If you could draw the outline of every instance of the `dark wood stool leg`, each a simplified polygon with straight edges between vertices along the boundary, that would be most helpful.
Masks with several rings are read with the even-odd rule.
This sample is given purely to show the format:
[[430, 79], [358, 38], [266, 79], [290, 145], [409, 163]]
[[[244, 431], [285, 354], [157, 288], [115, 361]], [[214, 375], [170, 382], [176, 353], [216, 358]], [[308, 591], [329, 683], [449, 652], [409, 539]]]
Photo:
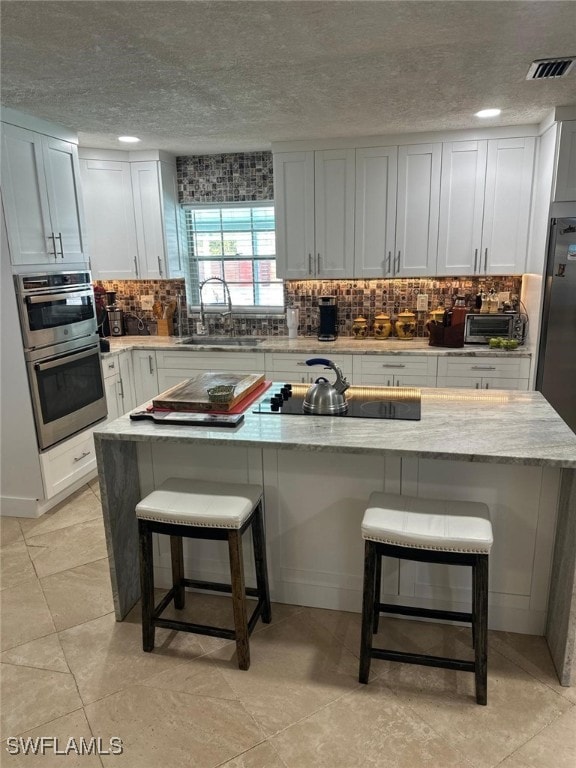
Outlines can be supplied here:
[[381, 555], [377, 554], [376, 556], [375, 579], [375, 587], [373, 623], [373, 633], [377, 634], [379, 626], [379, 621], [380, 613], [379, 608], [381, 597], [381, 583], [382, 561]]
[[478, 555], [476, 559], [474, 583], [474, 605], [475, 645], [475, 671], [476, 699], [478, 704], [487, 705], [487, 639], [488, 617], [488, 555]]
[[175, 589], [174, 596], [174, 604], [176, 609], [183, 609], [185, 605], [185, 588], [183, 582], [184, 575], [183, 560], [183, 542], [181, 536], [170, 536], [172, 573], [172, 581]]
[[252, 524], [252, 535], [255, 563], [256, 576], [259, 598], [262, 602], [261, 621], [267, 624], [271, 622], [271, 610], [268, 577], [264, 526], [262, 502], [260, 501], [254, 513]]
[[238, 661], [238, 665], [241, 670], [248, 670], [250, 663], [250, 653], [244, 575], [241, 534], [237, 530], [228, 532], [233, 610]]
[[472, 632], [472, 647], [475, 648], [476, 646], [476, 628], [475, 624], [476, 604], [476, 568], [474, 565], [472, 568], [472, 608], [471, 610], [473, 619], [471, 628]]
[[141, 587], [142, 633], [143, 651], [150, 652], [154, 649], [155, 637], [155, 629], [152, 618], [154, 609], [153, 551], [151, 532], [145, 521], [138, 520], [139, 536], [140, 576]]
[[374, 542], [366, 540], [365, 546], [363, 593], [362, 623], [360, 657], [359, 674], [359, 682], [367, 684], [370, 670], [372, 645], [373, 626], [374, 620], [375, 579], [376, 561], [379, 556], [376, 552], [376, 546]]

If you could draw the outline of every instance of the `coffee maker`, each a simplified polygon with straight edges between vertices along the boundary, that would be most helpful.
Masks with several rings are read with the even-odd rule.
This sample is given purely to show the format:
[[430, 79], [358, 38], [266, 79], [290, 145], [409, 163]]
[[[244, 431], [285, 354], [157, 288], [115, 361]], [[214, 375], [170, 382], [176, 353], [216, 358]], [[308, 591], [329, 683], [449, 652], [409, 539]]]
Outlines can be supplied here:
[[338, 334], [336, 296], [321, 296], [319, 299], [319, 318], [318, 341], [332, 341], [336, 340]]
[[107, 312], [107, 318], [111, 336], [120, 336], [124, 335], [123, 311], [116, 304], [116, 291], [106, 291], [107, 304], [106, 308]]

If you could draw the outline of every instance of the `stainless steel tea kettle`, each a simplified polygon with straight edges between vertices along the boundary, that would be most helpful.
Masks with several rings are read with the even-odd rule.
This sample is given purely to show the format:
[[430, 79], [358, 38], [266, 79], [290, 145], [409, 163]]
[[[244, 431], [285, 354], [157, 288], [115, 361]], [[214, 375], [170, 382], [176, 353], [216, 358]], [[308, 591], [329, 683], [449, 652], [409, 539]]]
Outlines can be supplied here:
[[322, 365], [328, 369], [334, 370], [337, 377], [335, 383], [331, 384], [325, 377], [319, 377], [307, 392], [303, 405], [303, 412], [307, 414], [324, 415], [343, 415], [347, 413], [348, 405], [344, 394], [350, 385], [344, 376], [340, 368], [332, 361], [322, 358], [313, 358], [305, 361], [307, 366]]

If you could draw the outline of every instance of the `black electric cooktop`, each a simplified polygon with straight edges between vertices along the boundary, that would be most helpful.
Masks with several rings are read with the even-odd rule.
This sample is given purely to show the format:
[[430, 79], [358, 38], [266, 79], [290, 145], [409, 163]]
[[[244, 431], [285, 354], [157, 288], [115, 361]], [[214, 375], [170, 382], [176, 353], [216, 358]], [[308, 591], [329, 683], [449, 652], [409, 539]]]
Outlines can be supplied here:
[[[373, 387], [351, 386], [345, 394], [348, 405], [348, 413], [332, 417], [362, 418], [404, 420], [421, 420], [421, 397], [419, 389], [406, 387]], [[310, 384], [287, 384], [280, 386], [273, 386], [269, 395], [259, 401], [252, 411], [257, 414], [267, 414], [301, 416], [313, 415], [303, 412], [303, 403]]]

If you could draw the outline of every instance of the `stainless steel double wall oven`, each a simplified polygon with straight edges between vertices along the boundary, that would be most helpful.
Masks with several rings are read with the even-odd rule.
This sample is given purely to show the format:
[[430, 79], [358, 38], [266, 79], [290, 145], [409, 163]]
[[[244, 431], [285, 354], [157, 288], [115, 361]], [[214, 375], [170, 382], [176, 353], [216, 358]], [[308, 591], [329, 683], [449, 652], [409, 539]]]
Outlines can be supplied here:
[[103, 419], [107, 414], [101, 364], [94, 295], [89, 271], [17, 275], [15, 279], [24, 348], [39, 447], [44, 450]]

